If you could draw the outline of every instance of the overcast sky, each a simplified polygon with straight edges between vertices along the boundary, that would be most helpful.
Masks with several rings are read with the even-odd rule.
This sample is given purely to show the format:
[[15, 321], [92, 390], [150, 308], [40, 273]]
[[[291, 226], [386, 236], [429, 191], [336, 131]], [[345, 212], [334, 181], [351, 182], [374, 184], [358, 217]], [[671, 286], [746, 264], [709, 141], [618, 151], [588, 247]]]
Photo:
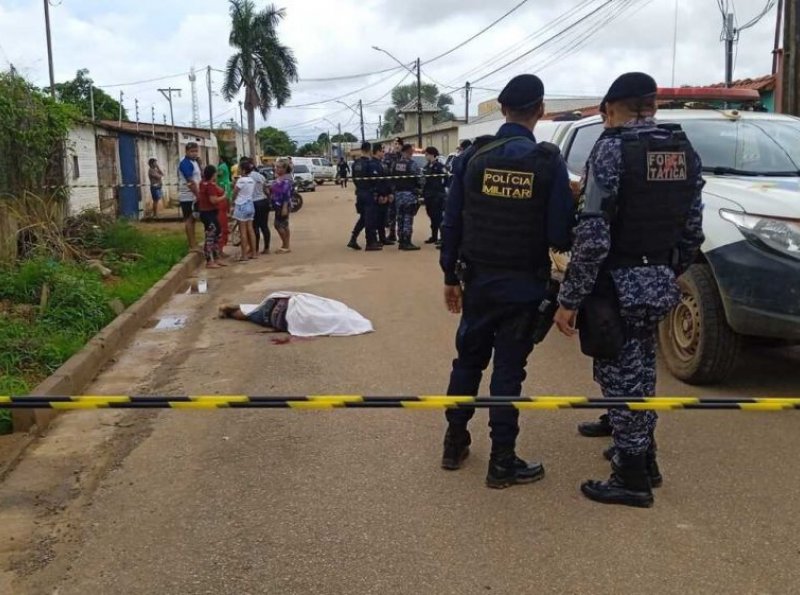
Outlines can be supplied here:
[[[479, 101], [492, 98], [511, 76], [527, 71], [541, 75], [549, 95], [601, 96], [615, 76], [630, 69], [651, 72], [662, 86], [671, 85], [675, 0], [528, 0], [514, 13], [457, 51], [423, 66], [424, 80], [452, 86], [456, 114], [464, 115], [464, 81], [476, 81], [472, 100], [473, 114]], [[183, 88], [182, 98], [175, 98], [175, 122], [189, 124], [192, 118], [189, 69], [222, 68], [232, 51], [228, 45], [229, 21], [227, 0], [50, 0], [56, 82], [72, 78], [78, 68], [87, 68], [98, 86], [126, 84], [105, 89], [116, 97], [122, 89], [125, 105], [133, 119], [135, 98], [139, 100], [140, 120], [149, 122], [153, 105], [159, 122], [169, 107], [155, 89], [169, 86]], [[418, 56], [425, 62], [463, 42], [517, 5], [521, 0], [285, 0], [275, 3], [286, 8], [287, 16], [278, 29], [283, 42], [294, 49], [302, 79], [316, 79], [374, 72], [397, 66], [390, 57], [370, 48], [377, 44], [409, 64]], [[352, 106], [362, 98], [368, 137], [373, 136], [380, 115], [389, 105], [389, 91], [409, 73], [398, 71], [339, 81], [302, 81], [294, 86], [290, 105], [303, 106], [271, 111], [267, 123], [288, 131], [297, 141], [305, 142], [340, 123], [343, 129], [358, 134], [358, 120], [354, 113], [335, 101], [305, 106], [339, 97]], [[676, 85], [716, 83], [724, 79], [724, 52], [720, 37], [722, 22], [716, 0], [679, 0]], [[0, 67], [10, 62], [38, 86], [48, 84], [46, 43], [42, 0], [0, 0]], [[774, 8], [759, 24], [740, 33], [734, 79], [770, 74], [775, 22]], [[213, 72], [215, 121], [238, 118], [238, 105], [225, 103], [219, 95], [222, 74]], [[596, 8], [598, 12], [557, 39], [496, 73], [496, 69], [546, 40]], [[735, 5], [738, 24], [743, 24], [764, 7], [766, 0], [738, 0]], [[205, 72], [198, 72], [198, 90], [201, 124], [208, 125], [208, 101]]]

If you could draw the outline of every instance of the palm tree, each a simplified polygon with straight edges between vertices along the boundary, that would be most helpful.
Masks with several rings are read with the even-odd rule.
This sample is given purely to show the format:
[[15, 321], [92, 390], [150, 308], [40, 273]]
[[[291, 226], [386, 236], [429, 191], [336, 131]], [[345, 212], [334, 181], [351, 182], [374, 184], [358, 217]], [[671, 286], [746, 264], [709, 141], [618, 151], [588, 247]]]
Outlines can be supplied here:
[[226, 100], [232, 101], [241, 89], [245, 89], [244, 106], [247, 112], [250, 156], [256, 156], [255, 114], [257, 108], [265, 119], [272, 106], [281, 107], [291, 98], [290, 82], [298, 80], [297, 66], [293, 51], [280, 43], [277, 32], [277, 25], [285, 16], [285, 9], [277, 9], [272, 3], [259, 12], [252, 0], [230, 0], [230, 10], [232, 25], [229, 42], [238, 51], [228, 59], [222, 92]]

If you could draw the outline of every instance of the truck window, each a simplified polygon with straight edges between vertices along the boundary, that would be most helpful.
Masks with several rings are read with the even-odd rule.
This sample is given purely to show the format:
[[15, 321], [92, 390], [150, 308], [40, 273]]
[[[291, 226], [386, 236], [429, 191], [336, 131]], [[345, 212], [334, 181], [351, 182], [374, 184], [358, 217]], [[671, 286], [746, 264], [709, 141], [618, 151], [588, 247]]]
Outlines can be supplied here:
[[312, 159], [312, 161], [313, 165], [318, 166], [322, 165], [322, 163], [320, 159]]
[[566, 159], [568, 167], [575, 174], [582, 174], [588, 158], [591, 151], [603, 130], [601, 122], [593, 125], [579, 127], [569, 144], [566, 153]]

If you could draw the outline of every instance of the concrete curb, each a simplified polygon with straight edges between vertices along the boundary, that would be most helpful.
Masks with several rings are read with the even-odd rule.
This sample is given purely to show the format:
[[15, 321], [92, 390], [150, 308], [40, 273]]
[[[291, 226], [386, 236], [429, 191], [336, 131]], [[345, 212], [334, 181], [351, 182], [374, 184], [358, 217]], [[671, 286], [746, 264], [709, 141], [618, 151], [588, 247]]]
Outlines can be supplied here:
[[[84, 348], [70, 358], [50, 376], [32, 390], [32, 394], [41, 395], [68, 395], [81, 393], [118, 350], [125, 345], [144, 324], [178, 289], [180, 285], [203, 261], [202, 254], [190, 253], [174, 266], [136, 302], [104, 328], [87, 343]], [[12, 410], [14, 428], [15, 432], [29, 432], [36, 435], [42, 434], [58, 412], [50, 409], [43, 410]], [[17, 458], [23, 453], [19, 452]]]

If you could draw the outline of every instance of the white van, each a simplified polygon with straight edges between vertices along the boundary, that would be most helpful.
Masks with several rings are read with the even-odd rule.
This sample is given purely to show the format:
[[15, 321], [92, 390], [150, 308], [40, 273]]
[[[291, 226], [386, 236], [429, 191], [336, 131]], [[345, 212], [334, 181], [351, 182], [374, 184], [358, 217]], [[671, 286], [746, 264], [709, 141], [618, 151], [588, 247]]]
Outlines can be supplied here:
[[321, 184], [327, 181], [333, 182], [336, 177], [336, 167], [327, 158], [321, 157], [292, 157], [292, 163], [306, 165], [312, 174], [316, 183]]

